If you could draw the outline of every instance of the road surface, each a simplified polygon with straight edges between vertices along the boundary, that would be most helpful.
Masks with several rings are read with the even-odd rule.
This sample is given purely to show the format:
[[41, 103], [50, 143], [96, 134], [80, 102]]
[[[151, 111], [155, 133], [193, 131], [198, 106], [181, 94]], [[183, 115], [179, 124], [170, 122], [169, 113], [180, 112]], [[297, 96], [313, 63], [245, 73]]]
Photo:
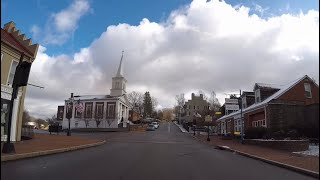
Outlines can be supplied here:
[[[107, 143], [101, 146], [75, 151], [46, 156], [1, 163], [1, 180], [24, 180], [28, 179], [37, 180], [94, 180], [98, 179], [109, 180], [209, 180], [240, 180], [244, 179], [251, 180], [292, 180], [313, 179], [313, 178], [288, 170], [226, 151], [215, 149], [208, 145], [200, 143], [192, 138], [190, 134], [183, 133], [172, 123], [161, 124], [157, 131], [139, 132], [125, 132], [80, 134], [83, 136], [88, 136], [95, 138], [106, 139]], [[73, 135], [79, 135], [79, 133], [73, 133]]]

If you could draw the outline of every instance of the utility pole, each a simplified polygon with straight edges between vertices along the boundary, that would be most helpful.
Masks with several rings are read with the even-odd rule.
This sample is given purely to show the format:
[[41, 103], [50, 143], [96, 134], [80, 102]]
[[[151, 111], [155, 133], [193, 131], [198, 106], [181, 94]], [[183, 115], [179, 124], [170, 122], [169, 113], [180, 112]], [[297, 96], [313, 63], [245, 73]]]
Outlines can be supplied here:
[[240, 90], [239, 104], [240, 108], [241, 116], [240, 115], [241, 121], [241, 142], [243, 145], [244, 135], [244, 121], [242, 111], [242, 105], [241, 92], [241, 88]]

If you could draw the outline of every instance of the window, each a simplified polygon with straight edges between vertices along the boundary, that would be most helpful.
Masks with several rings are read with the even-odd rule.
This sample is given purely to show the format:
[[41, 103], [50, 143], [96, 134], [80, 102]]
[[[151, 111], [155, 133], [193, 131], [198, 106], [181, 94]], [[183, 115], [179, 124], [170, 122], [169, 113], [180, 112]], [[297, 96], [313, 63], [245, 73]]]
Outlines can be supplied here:
[[107, 103], [107, 117], [110, 118], [114, 118], [115, 116], [115, 103]]
[[255, 103], [259, 103], [261, 99], [260, 96], [260, 89], [257, 89], [255, 92]]
[[89, 103], [85, 103], [85, 118], [92, 118], [92, 109], [93, 103], [91, 102]]
[[76, 104], [75, 114], [75, 118], [81, 118], [82, 116], [82, 112], [78, 112], [77, 106]]
[[102, 102], [98, 103], [96, 103], [95, 116], [97, 118], [103, 118], [103, 111], [104, 103]]
[[196, 109], [196, 106], [194, 106], [194, 109]]
[[1, 62], [3, 58], [3, 54], [1, 52]]
[[305, 95], [307, 98], [312, 98], [311, 87], [309, 83], [304, 83]]
[[17, 65], [18, 65], [18, 61], [13, 60], [11, 66], [8, 79], [8, 84], [10, 84], [10, 86], [13, 82], [14, 77]]
[[197, 106], [198, 111], [199, 110], [199, 106]]
[[120, 88], [120, 83], [118, 82], [117, 81], [115, 85], [117, 86], [114, 88], [118, 88], [116, 89]]

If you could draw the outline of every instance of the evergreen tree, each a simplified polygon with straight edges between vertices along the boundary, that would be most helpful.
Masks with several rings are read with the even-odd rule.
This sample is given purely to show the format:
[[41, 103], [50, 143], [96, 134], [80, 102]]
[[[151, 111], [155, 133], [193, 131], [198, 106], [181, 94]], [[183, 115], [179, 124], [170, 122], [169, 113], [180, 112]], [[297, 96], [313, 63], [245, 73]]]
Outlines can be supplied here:
[[149, 92], [146, 92], [144, 96], [143, 104], [144, 110], [144, 117], [147, 117], [145, 116], [150, 117], [152, 114], [153, 107], [152, 104], [152, 100]]

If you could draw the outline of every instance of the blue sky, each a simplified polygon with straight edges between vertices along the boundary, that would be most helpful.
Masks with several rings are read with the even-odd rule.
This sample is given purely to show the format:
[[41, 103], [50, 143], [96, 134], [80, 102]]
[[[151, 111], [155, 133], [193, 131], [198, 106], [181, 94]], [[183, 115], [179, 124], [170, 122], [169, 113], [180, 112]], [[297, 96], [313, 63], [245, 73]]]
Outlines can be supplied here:
[[[133, 1], [129, 0], [115, 0], [101, 1], [89, 0], [90, 9], [86, 14], [82, 16], [77, 25], [77, 29], [68, 39], [65, 43], [58, 45], [44, 43], [42, 37], [33, 37], [34, 42], [38, 42], [47, 48], [47, 53], [51, 55], [66, 54], [70, 55], [80, 50], [81, 48], [89, 46], [93, 40], [98, 38], [106, 29], [110, 25], [117, 25], [120, 23], [126, 23], [132, 25], [138, 25], [143, 18], [147, 18], [151, 21], [158, 22], [165, 21], [169, 15], [171, 11], [178, 9], [180, 7], [190, 4], [191, 0], [137, 0]], [[22, 31], [27, 34], [27, 37], [32, 37], [30, 30], [34, 24], [35, 25], [43, 28], [52, 14], [67, 8], [73, 1], [71, 0], [61, 0], [57, 1], [45, 0], [1, 0], [1, 27], [5, 23], [13, 20]], [[317, 0], [254, 0], [226, 0], [227, 3], [233, 6], [239, 5], [243, 5], [251, 9], [250, 14], [254, 13], [258, 14], [264, 18], [285, 13], [291, 13], [296, 14], [301, 11], [306, 12], [311, 9], [319, 10], [319, 4]]]

